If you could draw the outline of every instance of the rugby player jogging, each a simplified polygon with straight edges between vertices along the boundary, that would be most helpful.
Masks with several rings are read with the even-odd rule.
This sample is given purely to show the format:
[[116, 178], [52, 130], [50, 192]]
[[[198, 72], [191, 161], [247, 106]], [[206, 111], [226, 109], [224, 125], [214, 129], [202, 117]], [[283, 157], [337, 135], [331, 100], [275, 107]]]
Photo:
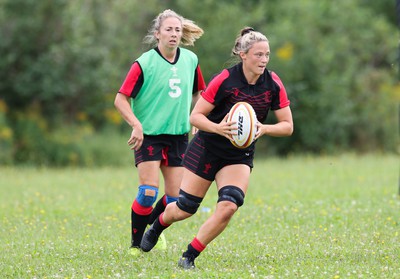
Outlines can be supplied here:
[[[215, 180], [218, 191], [218, 198], [215, 211], [202, 225], [178, 262], [179, 266], [185, 269], [195, 268], [195, 260], [211, 241], [224, 231], [233, 215], [244, 202], [254, 158], [255, 146], [257, 139], [264, 135], [276, 137], [290, 136], [293, 132], [293, 123], [289, 100], [284, 86], [277, 74], [266, 69], [270, 56], [270, 50], [269, 43], [265, 35], [247, 27], [242, 29], [235, 42], [232, 53], [239, 58], [239, 62], [231, 68], [225, 69], [214, 77], [202, 93], [190, 116], [190, 122], [200, 130], [190, 143], [185, 155], [183, 163], [185, 168], [179, 194], [178, 200], [167, 205], [165, 211], [161, 214], [144, 234], [140, 247], [146, 252], [151, 250], [155, 246], [162, 231], [173, 223], [187, 218], [195, 214], [211, 184]], [[242, 149], [235, 148], [230, 141], [232, 134], [237, 133], [237, 128], [232, 121], [227, 122], [228, 113], [233, 104], [243, 101], [252, 105], [256, 113], [258, 121], [255, 141], [248, 148]], [[277, 120], [275, 124], [261, 124], [266, 120], [269, 109], [273, 111]]]
[[[130, 252], [135, 255], [139, 253], [143, 234], [147, 225], [152, 223], [165, 208], [168, 203], [177, 200], [183, 172], [182, 159], [188, 144], [188, 133], [190, 129], [189, 117], [192, 106], [199, 98], [198, 92], [205, 88], [205, 82], [199, 64], [197, 55], [187, 49], [180, 47], [180, 45], [192, 45], [203, 34], [203, 30], [192, 21], [185, 18], [170, 10], [165, 10], [156, 17], [151, 28], [143, 41], [155, 45], [152, 49], [142, 54], [132, 65], [119, 91], [116, 95], [114, 104], [123, 118], [133, 129], [127, 143], [134, 152], [135, 162], [138, 171], [139, 183], [137, 194], [131, 206], [131, 239]], [[163, 177], [165, 194], [159, 200], [153, 210], [153, 205], [157, 199], [159, 188], [159, 175], [160, 169]]]

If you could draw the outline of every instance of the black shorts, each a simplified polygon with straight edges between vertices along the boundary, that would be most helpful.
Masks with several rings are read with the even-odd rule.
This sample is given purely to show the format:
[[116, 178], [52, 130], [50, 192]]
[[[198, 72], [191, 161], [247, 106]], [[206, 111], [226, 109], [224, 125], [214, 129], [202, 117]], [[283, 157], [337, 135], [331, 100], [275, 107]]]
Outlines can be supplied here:
[[143, 143], [140, 149], [134, 152], [135, 156], [135, 165], [137, 166], [139, 163], [147, 161], [161, 161], [161, 164], [168, 166], [182, 166], [182, 160], [184, 156], [185, 151], [188, 145], [188, 133], [183, 135], [155, 135], [157, 136], [144, 135]]
[[252, 170], [253, 166], [254, 153], [248, 154], [250, 155], [245, 155], [241, 158], [236, 160], [227, 160], [220, 157], [206, 149], [204, 145], [204, 141], [197, 133], [190, 143], [186, 152], [183, 161], [183, 166], [192, 172], [201, 177], [205, 179], [210, 181], [214, 181], [217, 172], [227, 165], [242, 164], [248, 165]]

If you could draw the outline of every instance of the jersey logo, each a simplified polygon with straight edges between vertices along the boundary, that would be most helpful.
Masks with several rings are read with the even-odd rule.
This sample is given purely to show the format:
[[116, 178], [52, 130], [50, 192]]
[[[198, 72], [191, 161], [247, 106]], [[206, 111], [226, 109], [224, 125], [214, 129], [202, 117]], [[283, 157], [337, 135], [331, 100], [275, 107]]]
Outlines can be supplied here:
[[174, 66], [172, 67], [171, 68], [172, 73], [173, 71], [173, 76], [176, 77], [177, 76], [177, 72], [178, 68]]
[[241, 94], [247, 95], [246, 94], [246, 93], [241, 92], [240, 89], [235, 87], [236, 88], [231, 88], [230, 90], [226, 90], [226, 92], [232, 94], [236, 97], [237, 97]]

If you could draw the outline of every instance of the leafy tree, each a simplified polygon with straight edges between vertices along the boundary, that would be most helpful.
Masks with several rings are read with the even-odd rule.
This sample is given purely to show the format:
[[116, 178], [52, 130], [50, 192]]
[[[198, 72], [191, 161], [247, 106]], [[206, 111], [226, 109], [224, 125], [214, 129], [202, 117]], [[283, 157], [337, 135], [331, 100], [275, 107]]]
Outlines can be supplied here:
[[[335, 2], [302, 0], [294, 2], [284, 2], [279, 7], [281, 17], [285, 19], [273, 27], [275, 34], [271, 39], [272, 49], [278, 51], [272, 58], [271, 67], [278, 69], [288, 88], [293, 104], [295, 123], [295, 135], [282, 144], [299, 150], [317, 152], [331, 152], [350, 148], [358, 150], [394, 149], [397, 135], [392, 127], [396, 126], [396, 113], [397, 105], [393, 100], [399, 100], [399, 92], [396, 88], [390, 70], [396, 48], [395, 40], [389, 35], [394, 33], [394, 29], [382, 15], [376, 15], [376, 11], [360, 5], [355, 1], [340, 0]], [[293, 49], [293, 55], [289, 57], [279, 57], [279, 51], [289, 44]], [[357, 11], [352, 13], [346, 13], [342, 11]]]
[[[10, 162], [10, 155], [18, 162], [43, 162], [47, 164], [64, 164], [86, 162], [79, 156], [85, 156], [78, 144], [92, 134], [110, 125], [122, 130], [126, 127], [113, 106], [113, 100], [132, 62], [144, 51], [150, 47], [142, 43], [153, 18], [164, 9], [170, 8], [195, 22], [204, 29], [205, 33], [192, 48], [198, 55], [206, 81], [223, 68], [232, 65], [231, 49], [239, 30], [246, 26], [251, 26], [267, 35], [270, 41], [272, 56], [268, 67], [282, 78], [291, 100], [296, 131], [292, 137], [281, 139], [263, 138], [258, 147], [270, 153], [283, 154], [291, 152], [332, 152], [354, 149], [360, 151], [378, 150], [391, 151], [397, 149], [397, 121], [400, 96], [398, 56], [398, 29], [394, 2], [390, 0], [375, 1], [361, 0], [314, 1], [310, 0], [287, 1], [237, 0], [163, 0], [132, 1], [82, 0], [0, 0], [0, 147], [11, 148], [11, 152], [2, 152], [7, 158], [0, 157], [0, 162]], [[99, 153], [103, 150], [92, 150]]]

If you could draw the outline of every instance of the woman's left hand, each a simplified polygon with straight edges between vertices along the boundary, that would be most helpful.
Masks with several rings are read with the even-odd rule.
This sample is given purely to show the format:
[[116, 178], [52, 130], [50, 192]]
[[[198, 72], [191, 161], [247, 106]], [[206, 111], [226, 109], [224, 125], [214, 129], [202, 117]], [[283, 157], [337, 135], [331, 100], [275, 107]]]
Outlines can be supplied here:
[[257, 121], [256, 126], [257, 130], [255, 135], [255, 139], [254, 140], [258, 139], [260, 137], [265, 133], [264, 130], [265, 127], [264, 126], [261, 122]]

